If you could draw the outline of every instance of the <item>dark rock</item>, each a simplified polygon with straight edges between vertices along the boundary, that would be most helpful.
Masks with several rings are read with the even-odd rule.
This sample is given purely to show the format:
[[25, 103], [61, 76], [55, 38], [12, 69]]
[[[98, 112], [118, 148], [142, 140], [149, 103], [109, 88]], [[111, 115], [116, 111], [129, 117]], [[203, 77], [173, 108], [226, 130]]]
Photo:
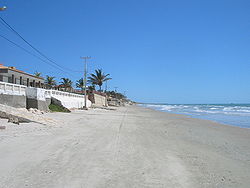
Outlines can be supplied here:
[[6, 129], [6, 126], [0, 126], [0, 130]]
[[0, 118], [8, 119], [8, 122], [11, 122], [16, 124], [23, 123], [27, 123], [31, 122], [30, 120], [22, 117], [17, 116], [1, 111], [0, 112]]

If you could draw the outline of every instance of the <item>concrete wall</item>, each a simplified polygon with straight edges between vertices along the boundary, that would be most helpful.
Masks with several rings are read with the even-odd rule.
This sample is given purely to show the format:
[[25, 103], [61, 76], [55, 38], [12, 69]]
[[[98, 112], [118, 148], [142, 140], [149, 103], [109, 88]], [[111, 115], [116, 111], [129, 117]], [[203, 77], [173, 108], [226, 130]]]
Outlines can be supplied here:
[[13, 84], [2, 82], [0, 82], [0, 104], [2, 104], [18, 108], [26, 108], [26, 96], [25, 89], [26, 91], [26, 86], [16, 85], [18, 84]]
[[[53, 97], [58, 100], [60, 100], [63, 106], [69, 109], [76, 108], [83, 108], [85, 104], [84, 103], [84, 95], [82, 95], [71, 93], [65, 92], [54, 90], [46, 90], [45, 94], [47, 99]], [[90, 107], [92, 104], [90, 100], [87, 100], [87, 107]]]
[[107, 104], [106, 97], [101, 95], [95, 94], [93, 94], [94, 98], [94, 106], [107, 106]]
[[49, 111], [49, 110], [45, 95], [46, 90], [41, 88], [39, 88], [27, 87], [26, 89], [27, 105], [26, 107], [27, 109], [32, 108], [36, 108], [43, 111]]
[[48, 106], [51, 104], [51, 98], [46, 98], [47, 107]]
[[[53, 97], [61, 102], [61, 104], [65, 107], [69, 109], [78, 108], [83, 108], [84, 106], [84, 95], [75, 94], [73, 93], [65, 92], [54, 90], [48, 90], [40, 88], [35, 88], [27, 87], [26, 91], [27, 101], [27, 108], [36, 108], [40, 110], [47, 111], [48, 109], [48, 107], [51, 102], [51, 98]], [[87, 106], [90, 107], [92, 103], [88, 99], [87, 104]]]
[[27, 109], [31, 108], [35, 108], [40, 110], [43, 111], [48, 112], [49, 110], [48, 106], [46, 101], [43, 101], [35, 99], [27, 98], [26, 107]]
[[16, 95], [10, 95], [2, 94], [1, 92], [0, 97], [0, 104], [1, 104], [14, 107], [19, 108], [26, 108], [26, 96]]
[[[40, 88], [28, 87], [21, 85], [14, 84], [2, 82], [0, 82], [0, 104], [2, 104], [15, 107], [28, 108], [26, 109], [32, 108], [36, 108], [40, 110], [47, 111], [48, 111], [48, 107], [51, 102], [51, 97], [53, 97], [58, 100], [60, 100], [63, 106], [69, 109], [76, 108], [83, 108], [84, 106], [84, 95], [75, 94], [67, 92], [65, 92], [54, 90], [48, 90]], [[87, 100], [87, 107], [90, 107], [92, 105], [91, 101]]]

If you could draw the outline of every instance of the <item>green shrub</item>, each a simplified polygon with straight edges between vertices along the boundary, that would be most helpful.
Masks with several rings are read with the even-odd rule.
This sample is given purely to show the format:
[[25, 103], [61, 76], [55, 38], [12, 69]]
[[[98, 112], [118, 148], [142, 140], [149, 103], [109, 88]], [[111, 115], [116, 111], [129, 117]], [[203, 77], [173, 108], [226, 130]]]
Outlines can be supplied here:
[[49, 109], [53, 112], [65, 112], [69, 113], [71, 111], [66, 108], [65, 107], [54, 104], [50, 104], [49, 107]]

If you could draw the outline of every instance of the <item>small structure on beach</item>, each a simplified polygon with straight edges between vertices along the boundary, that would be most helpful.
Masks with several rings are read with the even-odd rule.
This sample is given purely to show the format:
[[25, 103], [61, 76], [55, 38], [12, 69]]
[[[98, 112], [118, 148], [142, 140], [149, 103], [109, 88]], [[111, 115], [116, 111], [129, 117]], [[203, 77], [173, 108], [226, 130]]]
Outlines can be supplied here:
[[92, 103], [95, 108], [95, 106], [98, 107], [107, 107], [108, 105], [107, 101], [107, 97], [105, 93], [100, 92], [92, 90], [88, 90], [88, 98]]

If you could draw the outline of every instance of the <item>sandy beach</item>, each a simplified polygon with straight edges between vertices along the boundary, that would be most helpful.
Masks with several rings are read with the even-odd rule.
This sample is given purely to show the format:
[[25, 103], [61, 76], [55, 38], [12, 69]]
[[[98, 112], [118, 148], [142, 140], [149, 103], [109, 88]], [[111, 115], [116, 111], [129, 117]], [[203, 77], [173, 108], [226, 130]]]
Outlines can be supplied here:
[[0, 188], [21, 188], [25, 187], [40, 188], [82, 188], [111, 187], [115, 188], [140, 187], [168, 187], [172, 188], [179, 187], [202, 188], [206, 187], [217, 188], [248, 188], [250, 184], [250, 130], [241, 128], [218, 124], [211, 121], [195, 119], [182, 115], [169, 114], [135, 106], [119, 107], [115, 110], [93, 109], [86, 111], [75, 111], [71, 113], [51, 113], [40, 115], [54, 120], [54, 125], [44, 125], [36, 123], [25, 123], [18, 125], [6, 122], [8, 121], [0, 118], [0, 125], [6, 125], [6, 130], [0, 130]]

